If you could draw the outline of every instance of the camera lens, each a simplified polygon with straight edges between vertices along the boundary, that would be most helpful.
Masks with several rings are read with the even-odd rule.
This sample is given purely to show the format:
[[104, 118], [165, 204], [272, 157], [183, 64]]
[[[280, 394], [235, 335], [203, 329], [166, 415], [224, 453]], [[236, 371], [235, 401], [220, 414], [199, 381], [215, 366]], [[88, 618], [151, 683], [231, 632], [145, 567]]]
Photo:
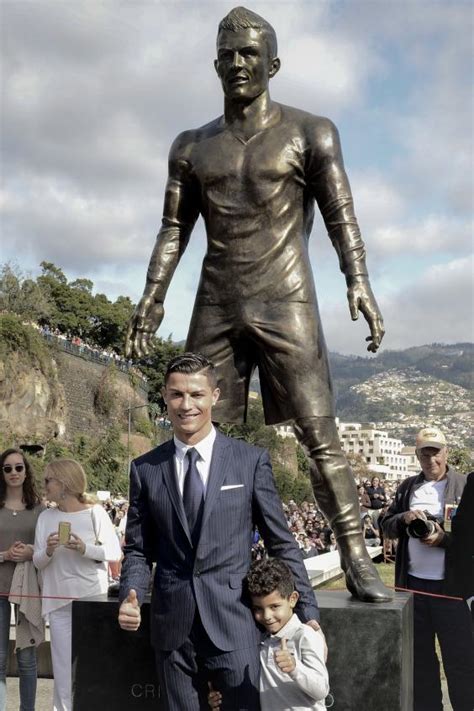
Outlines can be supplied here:
[[423, 538], [431, 534], [435, 529], [435, 524], [431, 521], [426, 521], [420, 518], [416, 518], [408, 524], [407, 531], [409, 536], [416, 538]]

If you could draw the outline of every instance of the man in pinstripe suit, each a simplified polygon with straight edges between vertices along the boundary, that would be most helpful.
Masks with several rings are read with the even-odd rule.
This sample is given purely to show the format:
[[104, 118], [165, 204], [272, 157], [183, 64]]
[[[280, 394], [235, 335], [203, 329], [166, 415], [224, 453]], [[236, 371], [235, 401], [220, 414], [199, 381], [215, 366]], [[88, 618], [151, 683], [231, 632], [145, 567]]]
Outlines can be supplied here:
[[[133, 461], [130, 476], [130, 506], [127, 523], [125, 557], [121, 578], [119, 622], [122, 628], [131, 631], [138, 629], [140, 622], [140, 606], [148, 588], [152, 562], [156, 562], [151, 608], [151, 640], [155, 649], [161, 689], [168, 711], [194, 711], [207, 708], [207, 682], [211, 681], [228, 701], [221, 709], [258, 709], [258, 650], [259, 636], [242, 584], [250, 564], [253, 531], [257, 525], [271, 555], [286, 561], [294, 574], [300, 596], [296, 610], [301, 620], [318, 629], [319, 612], [299, 550], [288, 528], [275, 486], [268, 453], [264, 450], [224, 436], [212, 424], [212, 409], [219, 396], [213, 364], [201, 355], [185, 354], [174, 359], [168, 366], [163, 392], [175, 438]], [[188, 450], [197, 450], [198, 456], [196, 465], [203, 490], [199, 524], [191, 530], [187, 516], [186, 479], [193, 466]]]

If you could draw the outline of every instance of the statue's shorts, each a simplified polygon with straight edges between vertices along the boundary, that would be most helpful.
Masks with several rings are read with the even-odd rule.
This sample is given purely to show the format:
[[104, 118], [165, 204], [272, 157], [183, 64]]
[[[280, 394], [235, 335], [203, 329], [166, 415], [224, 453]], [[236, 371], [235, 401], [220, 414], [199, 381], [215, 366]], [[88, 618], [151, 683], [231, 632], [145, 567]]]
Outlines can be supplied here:
[[224, 423], [241, 423], [246, 417], [249, 386], [254, 369], [258, 367], [266, 424], [275, 424], [304, 417], [335, 417], [335, 407], [326, 347], [316, 304], [297, 302], [263, 302], [243, 301], [242, 303], [215, 305], [196, 303], [193, 314], [186, 344], [186, 350], [203, 354], [215, 363], [218, 375], [218, 386], [221, 391], [220, 399], [213, 409], [213, 420]]

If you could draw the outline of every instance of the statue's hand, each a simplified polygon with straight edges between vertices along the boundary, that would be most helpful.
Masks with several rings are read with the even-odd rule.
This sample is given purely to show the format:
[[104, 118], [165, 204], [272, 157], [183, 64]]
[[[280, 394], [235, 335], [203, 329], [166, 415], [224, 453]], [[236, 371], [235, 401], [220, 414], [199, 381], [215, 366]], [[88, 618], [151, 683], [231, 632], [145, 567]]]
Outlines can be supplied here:
[[368, 279], [355, 277], [353, 281], [348, 285], [347, 296], [352, 320], [358, 320], [359, 314], [359, 310], [363, 314], [370, 328], [371, 335], [366, 338], [369, 343], [367, 350], [375, 353], [378, 349], [385, 333], [382, 316], [369, 283]]
[[153, 297], [145, 294], [143, 295], [134, 312], [130, 320], [127, 331], [125, 343], [125, 354], [127, 358], [134, 357], [143, 357], [149, 354], [151, 346], [151, 339], [159, 327], [163, 319], [164, 313], [163, 303], [155, 301]]

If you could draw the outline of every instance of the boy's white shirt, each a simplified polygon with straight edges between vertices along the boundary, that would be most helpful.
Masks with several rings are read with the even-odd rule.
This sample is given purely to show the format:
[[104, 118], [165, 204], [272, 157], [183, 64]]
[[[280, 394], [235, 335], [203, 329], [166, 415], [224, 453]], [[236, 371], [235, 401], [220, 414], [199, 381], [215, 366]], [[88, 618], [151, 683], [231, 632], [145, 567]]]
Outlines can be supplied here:
[[[260, 656], [261, 665], [260, 682], [260, 702], [262, 711], [270, 711], [287, 709], [293, 711], [300, 711], [312, 709], [318, 711], [325, 711], [324, 699], [329, 694], [329, 685], [328, 674], [324, 659], [325, 644], [322, 632], [317, 632], [309, 626], [301, 622], [294, 613], [284, 627], [274, 635], [267, 634], [261, 643]], [[281, 671], [275, 662], [274, 653], [280, 649], [283, 637], [287, 640], [287, 650], [295, 656], [296, 669], [289, 674]]]

